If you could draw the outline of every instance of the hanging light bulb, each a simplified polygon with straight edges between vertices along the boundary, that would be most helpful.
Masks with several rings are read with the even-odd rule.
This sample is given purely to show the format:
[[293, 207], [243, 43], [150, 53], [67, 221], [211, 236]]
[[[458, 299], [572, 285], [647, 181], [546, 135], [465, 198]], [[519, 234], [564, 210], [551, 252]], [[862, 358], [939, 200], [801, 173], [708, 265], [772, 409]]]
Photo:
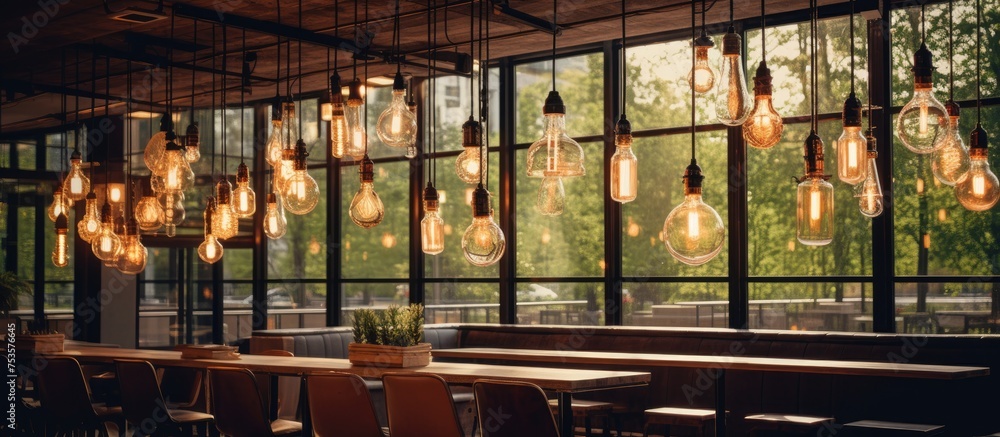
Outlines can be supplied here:
[[121, 249], [121, 240], [114, 230], [115, 225], [114, 218], [111, 212], [111, 207], [108, 203], [104, 203], [101, 213], [102, 219], [102, 223], [100, 232], [92, 241], [92, 250], [96, 257], [102, 261], [107, 262], [116, 261]]
[[959, 105], [950, 99], [945, 105], [949, 116], [949, 122], [947, 128], [939, 137], [939, 141], [943, 143], [933, 154], [931, 164], [932, 171], [937, 180], [946, 185], [953, 186], [964, 178], [971, 167], [971, 163], [968, 150], [959, 132]]
[[381, 223], [384, 216], [384, 207], [380, 198], [374, 189], [374, 164], [370, 159], [366, 153], [363, 157], [359, 167], [360, 181], [360, 186], [351, 203], [349, 211], [349, 215], [354, 223], [366, 229], [369, 229]]
[[1000, 198], [1000, 184], [997, 177], [990, 169], [988, 159], [988, 134], [978, 122], [976, 127], [970, 135], [970, 146], [969, 150], [971, 165], [966, 177], [955, 185], [955, 193], [962, 206], [971, 211], [986, 211], [995, 206]]
[[631, 124], [623, 113], [617, 123], [615, 131], [615, 141], [616, 149], [611, 159], [611, 196], [613, 200], [622, 203], [630, 202], [637, 197], [637, 159], [631, 147], [633, 141]]
[[187, 126], [185, 138], [185, 158], [189, 163], [193, 163], [199, 161], [201, 156], [200, 151], [200, 132], [198, 123], [194, 121]]
[[709, 261], [720, 253], [725, 239], [725, 227], [719, 214], [702, 200], [702, 185], [704, 178], [695, 159], [691, 161], [684, 174], [685, 198], [683, 202], [672, 210], [665, 220], [663, 227], [663, 241], [669, 253], [683, 263], [694, 266], [701, 265]]
[[56, 239], [54, 249], [52, 253], [52, 261], [55, 266], [60, 268], [68, 266], [69, 257], [68, 240], [68, 219], [65, 213], [61, 213], [57, 218], [55, 222], [55, 229]]
[[687, 79], [689, 84], [696, 93], [705, 93], [712, 89], [715, 83], [716, 78], [716, 74], [709, 64], [708, 59], [708, 52], [710, 48], [714, 47], [714, 43], [703, 28], [701, 36], [694, 40], [693, 44], [695, 48], [695, 65], [689, 73]]
[[154, 232], [164, 225], [163, 209], [155, 195], [150, 191], [144, 190], [143, 195], [135, 207], [134, 216], [137, 222], [139, 229], [146, 232]]
[[264, 230], [266, 235], [272, 239], [279, 239], [286, 233], [286, 221], [283, 209], [278, 203], [278, 197], [273, 193], [267, 193], [266, 198], [266, 212], [263, 221]]
[[392, 99], [387, 109], [380, 114], [376, 126], [376, 132], [380, 140], [388, 146], [395, 148], [408, 148], [415, 139], [417, 132], [417, 125], [415, 117], [409, 110], [405, 101], [405, 82], [401, 73], [397, 70], [392, 87]]
[[63, 193], [62, 185], [58, 185], [53, 193], [53, 200], [47, 210], [47, 214], [50, 220], [54, 222], [60, 214], [64, 214], [68, 215], [72, 207], [72, 201], [66, 197]]
[[938, 135], [942, 133], [948, 119], [947, 111], [941, 103], [933, 96], [933, 84], [932, 77], [934, 69], [932, 58], [932, 54], [923, 42], [914, 55], [914, 65], [911, 70], [914, 74], [914, 93], [912, 98], [902, 109], [897, 119], [895, 132], [897, 136], [906, 147], [914, 153], [923, 154], [932, 153], [945, 144], [936, 140]]
[[859, 198], [859, 209], [864, 216], [871, 218], [879, 216], [883, 211], [883, 194], [878, 174], [876, 159], [878, 155], [875, 145], [875, 139], [870, 129], [866, 134], [867, 146], [865, 180], [859, 185], [857, 185], [857, 192], [854, 196]]
[[[283, 141], [283, 136], [285, 132], [282, 128], [283, 105], [276, 101], [272, 106], [272, 129], [265, 146], [265, 159], [270, 166], [277, 167], [280, 163], [282, 151], [285, 149]], [[295, 110], [293, 105], [292, 110]]]
[[836, 150], [838, 163], [837, 170], [838, 177], [842, 182], [853, 185], [865, 180], [867, 173], [866, 168], [868, 159], [866, 158], [868, 149], [865, 137], [861, 134], [862, 116], [862, 107], [854, 92], [851, 92], [844, 105], [842, 116], [843, 124], [843, 131], [836, 144]]
[[117, 269], [125, 274], [136, 275], [144, 270], [147, 262], [148, 253], [147, 249], [141, 242], [138, 225], [134, 218], [128, 221], [125, 226], [125, 232], [122, 238], [122, 250], [117, 263]]
[[97, 205], [97, 201], [96, 194], [91, 191], [86, 196], [84, 217], [77, 223], [77, 233], [83, 241], [90, 243], [100, 230], [101, 222], [100, 214]]
[[561, 215], [565, 207], [565, 192], [561, 177], [547, 175], [543, 177], [538, 193], [536, 196], [536, 207], [542, 215], [553, 216]]
[[365, 126], [362, 118], [364, 101], [361, 92], [362, 85], [360, 79], [356, 78], [349, 84], [349, 96], [347, 102], [347, 109], [346, 114], [349, 131], [347, 147], [344, 154], [351, 157], [356, 160], [360, 160], [366, 154], [367, 146], [367, 135]]
[[490, 193], [480, 183], [475, 190], [473, 204], [473, 221], [464, 233], [462, 240], [462, 247], [465, 258], [473, 265], [481, 267], [489, 266], [499, 261], [505, 250], [505, 237], [503, 232], [494, 220], [490, 197]]
[[723, 61], [720, 76], [722, 80], [716, 85], [715, 105], [716, 115], [719, 122], [728, 126], [737, 126], [743, 124], [750, 115], [753, 102], [750, 97], [746, 83], [746, 77], [741, 57], [742, 38], [735, 32], [735, 27], [731, 26], [723, 39]]
[[252, 216], [256, 210], [256, 198], [254, 190], [250, 186], [250, 181], [249, 170], [245, 163], [241, 162], [238, 167], [236, 176], [237, 186], [234, 192], [234, 200], [233, 209], [238, 218], [247, 218]]
[[223, 248], [216, 237], [213, 233], [213, 228], [217, 228], [214, 222], [215, 206], [214, 199], [209, 198], [208, 205], [204, 214], [205, 228], [205, 239], [198, 247], [198, 254], [200, 259], [206, 263], [213, 264], [221, 259], [223, 252]]
[[749, 146], [760, 149], [768, 149], [780, 142], [783, 129], [783, 122], [780, 115], [776, 111], [773, 106], [772, 91], [772, 77], [765, 61], [763, 59], [757, 68], [754, 80], [754, 105], [749, 116], [743, 125], [743, 136]]
[[159, 131], [150, 138], [144, 150], [144, 163], [150, 171], [155, 171], [163, 155], [167, 141], [166, 134], [173, 130], [173, 121], [170, 112], [165, 112], [160, 120]]
[[165, 227], [165, 232], [167, 237], [172, 237], [176, 235], [176, 227], [180, 225], [186, 218], [186, 211], [183, 204], [185, 197], [182, 191], [177, 193], [165, 193], [162, 195], [163, 215], [163, 223]]
[[529, 147], [528, 156], [527, 173], [529, 177], [540, 177], [549, 176], [570, 177], [583, 176], [586, 172], [584, 166], [584, 153], [581, 146], [566, 134], [565, 127], [565, 118], [566, 108], [558, 92], [552, 90], [546, 99], [543, 109], [545, 128], [543, 136]]
[[483, 129], [481, 124], [470, 115], [469, 120], [464, 123], [462, 127], [462, 142], [463, 150], [457, 158], [455, 165], [456, 173], [461, 180], [467, 183], [476, 183], [480, 181], [480, 172], [483, 166], [481, 150]]
[[154, 191], [159, 192], [181, 192], [190, 188], [194, 183], [194, 174], [185, 156], [183, 148], [175, 142], [175, 137], [171, 131], [167, 136], [168, 140], [159, 165], [151, 177], [151, 185]]
[[303, 140], [299, 139], [296, 146], [296, 155], [293, 161], [293, 173], [285, 182], [282, 193], [283, 205], [288, 212], [298, 215], [305, 215], [312, 211], [318, 203], [320, 192], [317, 182], [308, 172], [306, 158], [309, 154], [306, 150], [306, 146]]
[[430, 255], [435, 255], [444, 251], [444, 222], [439, 212], [439, 194], [432, 184], [429, 180], [427, 186], [423, 192], [424, 216], [421, 222], [421, 247], [423, 252]]
[[331, 152], [334, 157], [339, 159], [344, 157], [350, 140], [349, 127], [345, 112], [345, 107], [343, 99], [341, 81], [339, 74], [335, 73], [330, 77], [331, 101], [331, 117], [330, 124]]
[[[417, 135], [413, 135], [411, 143], [407, 147], [405, 154], [406, 158], [413, 158], [417, 156], [416, 140], [419, 134], [419, 131]], [[407, 105], [408, 109], [416, 120], [417, 112], [417, 103], [413, 100], [413, 96], [411, 91]]]
[[239, 230], [238, 217], [234, 211], [232, 185], [225, 176], [221, 177], [216, 185], [216, 198], [217, 204], [214, 213], [213, 228], [212, 232], [217, 238], [225, 240], [231, 238], [237, 234]]
[[274, 169], [273, 182], [276, 190], [279, 194], [283, 191], [286, 181], [293, 175], [294, 171], [295, 149], [291, 148], [289, 149], [284, 149], [278, 165]]
[[805, 141], [805, 176], [798, 180], [797, 197], [797, 238], [802, 244], [816, 246], [829, 244], [833, 240], [834, 228], [834, 194], [833, 187], [828, 181], [830, 176], [823, 174], [824, 169], [823, 142], [813, 130]]
[[65, 197], [74, 202], [84, 199], [90, 190], [90, 180], [82, 170], [82, 158], [79, 151], [74, 151], [71, 156], [71, 167], [69, 172], [63, 182], [63, 193]]

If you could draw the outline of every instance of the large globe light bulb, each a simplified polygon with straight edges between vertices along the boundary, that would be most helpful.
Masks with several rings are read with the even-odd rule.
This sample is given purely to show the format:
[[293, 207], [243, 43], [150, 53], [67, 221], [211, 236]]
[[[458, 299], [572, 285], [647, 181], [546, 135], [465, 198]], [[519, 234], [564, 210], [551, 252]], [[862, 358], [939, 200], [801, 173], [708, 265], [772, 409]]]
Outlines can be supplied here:
[[417, 134], [417, 122], [414, 114], [410, 112], [405, 100], [405, 82], [401, 73], [397, 72], [395, 76], [392, 91], [392, 99], [388, 107], [380, 114], [376, 126], [376, 132], [380, 140], [389, 147], [406, 149], [414, 142]]
[[582, 176], [586, 174], [584, 166], [584, 153], [580, 145], [574, 140], [568, 136], [565, 130], [565, 118], [566, 108], [558, 92], [552, 90], [546, 99], [543, 109], [544, 123], [544, 131], [543, 136], [529, 147], [527, 159], [527, 173], [529, 177], [542, 177], [546, 176], [571, 177]]
[[720, 253], [725, 239], [725, 227], [719, 214], [702, 200], [702, 183], [704, 178], [696, 161], [692, 159], [691, 164], [687, 167], [684, 178], [685, 182], [685, 200], [672, 210], [664, 221], [663, 229], [664, 243], [669, 253], [683, 263], [694, 266], [701, 265], [711, 260]]
[[494, 220], [492, 208], [490, 204], [490, 196], [481, 183], [476, 189], [473, 196], [473, 221], [463, 234], [462, 247], [465, 258], [472, 264], [481, 267], [489, 266], [498, 262], [505, 252], [505, 237], [503, 232]]
[[990, 169], [988, 159], [988, 134], [978, 123], [970, 137], [970, 146], [969, 151], [971, 163], [966, 177], [955, 185], [955, 194], [962, 206], [971, 211], [986, 211], [995, 206], [1000, 198], [1000, 184], [997, 177]]
[[307, 155], [305, 142], [300, 139], [296, 146], [296, 155], [293, 162], [293, 172], [290, 178], [285, 181], [282, 192], [283, 206], [289, 212], [298, 215], [305, 215], [312, 211], [318, 203], [320, 194], [319, 186], [315, 180], [308, 172], [306, 160]]
[[938, 136], [946, 129], [948, 117], [946, 108], [933, 96], [933, 85], [932, 76], [934, 70], [931, 53], [923, 42], [914, 56], [914, 65], [912, 69], [914, 76], [914, 93], [912, 99], [903, 107], [896, 120], [895, 131], [896, 135], [905, 146], [914, 153], [921, 154], [932, 153], [944, 144], [938, 141]]
[[374, 189], [374, 165], [366, 153], [359, 167], [360, 181], [360, 185], [359, 189], [352, 200], [349, 210], [349, 215], [353, 222], [362, 228], [369, 229], [380, 224], [384, 216], [384, 206], [380, 198]]
[[934, 176], [942, 183], [949, 186], [953, 186], [958, 182], [965, 178], [971, 166], [971, 163], [968, 150], [959, 132], [959, 106], [954, 101], [950, 101], [945, 105], [949, 114], [949, 120], [947, 128], [938, 138], [942, 143], [932, 155], [931, 166]]

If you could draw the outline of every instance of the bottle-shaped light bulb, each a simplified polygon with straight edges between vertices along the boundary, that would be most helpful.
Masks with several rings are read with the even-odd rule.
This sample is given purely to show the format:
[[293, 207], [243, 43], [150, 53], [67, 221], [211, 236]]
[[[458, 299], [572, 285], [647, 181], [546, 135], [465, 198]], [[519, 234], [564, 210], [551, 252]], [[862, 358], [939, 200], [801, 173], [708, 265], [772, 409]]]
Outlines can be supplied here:
[[252, 216], [256, 210], [256, 198], [254, 190], [250, 186], [249, 168], [242, 162], [238, 165], [236, 178], [237, 186], [233, 193], [233, 210], [238, 218], [247, 218]]
[[187, 126], [185, 137], [185, 158], [189, 163], [193, 163], [199, 161], [201, 156], [200, 149], [200, 132], [198, 122], [193, 122]]
[[949, 100], [945, 105], [949, 115], [947, 129], [937, 139], [942, 143], [932, 155], [931, 167], [934, 175], [942, 184], [953, 186], [964, 178], [970, 169], [971, 163], [968, 150], [959, 132], [959, 115], [960, 109], [957, 103]]
[[715, 83], [716, 77], [716, 73], [711, 67], [708, 60], [708, 52], [715, 44], [703, 29], [700, 37], [696, 38], [693, 42], [695, 49], [695, 65], [688, 74], [687, 79], [689, 84], [696, 93], [705, 93], [711, 90]]
[[750, 115], [754, 101], [751, 97], [747, 87], [746, 76], [741, 58], [742, 39], [735, 31], [734, 27], [730, 26], [729, 30], [723, 39], [723, 60], [720, 75], [721, 80], [716, 84], [715, 105], [716, 114], [718, 121], [727, 126], [737, 126], [743, 124]]
[[222, 175], [216, 185], [216, 207], [214, 211], [212, 225], [213, 226], [212, 233], [216, 238], [224, 240], [231, 238], [238, 234], [239, 228], [238, 217], [234, 211], [232, 186], [227, 177]]
[[345, 105], [343, 99], [341, 81], [339, 75], [335, 73], [330, 79], [331, 99], [331, 114], [330, 125], [331, 153], [334, 157], [339, 159], [344, 157], [350, 140], [349, 126], [347, 120], [345, 112]]
[[175, 142], [176, 136], [171, 132], [167, 134], [168, 140], [158, 168], [153, 173], [151, 177], [151, 185], [156, 192], [180, 192], [189, 189], [194, 183], [194, 174], [185, 156], [184, 150], [180, 145]]
[[60, 214], [65, 214], [68, 216], [72, 207], [72, 201], [65, 196], [63, 192], [62, 185], [58, 185], [53, 192], [53, 200], [47, 209], [47, 214], [50, 220], [54, 222]]
[[349, 131], [348, 137], [349, 141], [343, 155], [352, 157], [355, 160], [361, 160], [365, 154], [367, 149], [367, 134], [365, 125], [362, 116], [364, 112], [364, 102], [361, 92], [361, 82], [357, 77], [349, 84], [349, 96], [347, 102], [346, 114]]
[[106, 202], [102, 208], [102, 223], [100, 233], [91, 241], [92, 250], [96, 257], [102, 261], [107, 262], [116, 261], [121, 249], [121, 239], [115, 232], [115, 224], [110, 205]]
[[173, 130], [173, 121], [170, 112], [164, 113], [159, 122], [159, 132], [153, 135], [147, 143], [143, 153], [144, 164], [151, 172], [155, 172], [160, 162], [164, 152], [167, 141], [166, 134]]
[[490, 194], [480, 183], [473, 193], [473, 222], [466, 230], [462, 239], [462, 247], [465, 258], [472, 264], [480, 267], [484, 267], [492, 265], [499, 261], [505, 250], [505, 237], [502, 230], [493, 219], [493, 211], [491, 205]]
[[296, 155], [293, 161], [293, 171], [291, 176], [284, 184], [282, 194], [283, 206], [288, 212], [298, 215], [305, 215], [312, 211], [318, 203], [320, 194], [319, 186], [315, 180], [308, 172], [306, 158], [308, 154], [304, 141], [299, 138], [296, 148]]
[[186, 211], [183, 203], [185, 199], [183, 192], [176, 193], [163, 193], [162, 198], [163, 220], [166, 236], [171, 237], [176, 236], [176, 227], [180, 225], [186, 218]]
[[203, 241], [198, 247], [198, 254], [200, 259], [206, 263], [213, 264], [221, 259], [224, 250], [221, 244], [213, 233], [214, 221], [216, 219], [215, 212], [212, 208], [212, 202], [210, 201], [204, 215], [205, 225], [205, 237]]
[[401, 73], [397, 71], [392, 88], [392, 99], [388, 107], [380, 114], [376, 126], [376, 131], [380, 140], [389, 147], [406, 149], [414, 142], [417, 134], [417, 123], [414, 114], [410, 112], [405, 100], [405, 94], [406, 88], [404, 79]]
[[934, 69], [931, 53], [923, 42], [914, 56], [914, 65], [911, 70], [914, 74], [914, 93], [912, 98], [902, 109], [896, 120], [895, 132], [897, 136], [908, 149], [915, 153], [922, 154], [932, 153], [944, 144], [938, 141], [938, 134], [943, 134], [947, 126], [948, 115], [946, 108], [934, 97], [932, 76]]
[[694, 266], [701, 265], [711, 260], [721, 251], [725, 238], [725, 228], [721, 218], [715, 210], [702, 200], [702, 185], [704, 178], [696, 161], [692, 159], [691, 163], [686, 169], [684, 178], [685, 190], [685, 197], [683, 202], [672, 210], [664, 221], [663, 236], [665, 247], [672, 256], [683, 263]]
[[463, 150], [456, 160], [455, 165], [456, 173], [461, 180], [467, 183], [478, 183], [480, 180], [480, 172], [483, 167], [482, 156], [481, 151], [483, 138], [482, 137], [483, 130], [481, 124], [470, 115], [469, 120], [464, 123], [462, 127], [463, 134], [462, 141]]
[[638, 183], [637, 172], [638, 163], [635, 155], [632, 150], [633, 138], [631, 132], [631, 125], [623, 112], [616, 125], [615, 136], [616, 151], [612, 156], [610, 164], [611, 170], [611, 198], [617, 202], [626, 203], [636, 199], [637, 195], [637, 187]]
[[774, 108], [772, 95], [773, 89], [770, 71], [765, 62], [761, 60], [754, 78], [754, 105], [749, 116], [743, 125], [743, 136], [749, 146], [760, 149], [769, 149], [780, 141], [784, 126], [781, 117]]
[[970, 168], [965, 178], [955, 185], [955, 193], [959, 202], [967, 209], [971, 211], [986, 211], [995, 206], [1000, 198], [1000, 184], [997, 177], [990, 169], [988, 159], [988, 134], [978, 122], [976, 128], [972, 131], [969, 144]]
[[77, 233], [81, 239], [89, 243], [92, 242], [93, 238], [100, 233], [101, 220], [100, 213], [98, 208], [96, 195], [93, 191], [86, 195], [84, 217], [77, 223]]
[[429, 180], [423, 194], [424, 216], [421, 221], [421, 249], [425, 254], [434, 255], [441, 253], [444, 249], [444, 222], [439, 212], [439, 196], [437, 191]]
[[148, 253], [147, 249], [141, 242], [141, 238], [138, 231], [138, 225], [134, 219], [126, 222], [122, 246], [122, 250], [117, 263], [117, 269], [123, 273], [131, 275], [136, 275], [144, 270], [147, 262]]
[[72, 201], [76, 201], [83, 200], [90, 190], [90, 180], [82, 170], [82, 156], [78, 151], [74, 151], [71, 156], [71, 163], [70, 170], [66, 176], [63, 183], [63, 195]]
[[67, 266], [69, 261], [68, 234], [68, 217], [64, 214], [60, 214], [55, 221], [55, 244], [51, 258], [54, 265], [61, 268]]
[[546, 99], [543, 109], [544, 123], [544, 135], [529, 147], [528, 154], [527, 173], [529, 177], [542, 177], [546, 176], [573, 177], [585, 175], [584, 160], [584, 153], [580, 145], [574, 140], [568, 136], [565, 130], [565, 118], [566, 108], [558, 92], [552, 90]]
[[542, 215], [551, 216], [561, 215], [565, 208], [565, 192], [563, 183], [561, 177], [545, 175], [542, 180], [539, 190], [536, 196], [536, 207]]
[[867, 164], [867, 139], [861, 134], [862, 114], [861, 103], [853, 92], [849, 96], [844, 105], [842, 118], [843, 122], [843, 131], [836, 144], [838, 178], [843, 182], [852, 185], [864, 181], [867, 174], [866, 168]]
[[359, 226], [368, 229], [378, 225], [382, 220], [384, 216], [384, 206], [380, 198], [374, 189], [374, 165], [366, 153], [363, 157], [359, 167], [360, 181], [360, 186], [351, 203], [349, 211], [349, 215], [353, 222]]
[[264, 232], [271, 239], [280, 239], [285, 233], [287, 228], [287, 224], [283, 209], [279, 203], [277, 196], [273, 193], [267, 193], [266, 198], [266, 212], [263, 220]]
[[796, 233], [798, 241], [806, 245], [816, 246], [829, 244], [833, 240], [834, 226], [834, 194], [833, 185], [828, 182], [830, 176], [824, 174], [823, 142], [813, 130], [805, 142], [805, 176], [798, 180], [797, 195], [797, 224]]

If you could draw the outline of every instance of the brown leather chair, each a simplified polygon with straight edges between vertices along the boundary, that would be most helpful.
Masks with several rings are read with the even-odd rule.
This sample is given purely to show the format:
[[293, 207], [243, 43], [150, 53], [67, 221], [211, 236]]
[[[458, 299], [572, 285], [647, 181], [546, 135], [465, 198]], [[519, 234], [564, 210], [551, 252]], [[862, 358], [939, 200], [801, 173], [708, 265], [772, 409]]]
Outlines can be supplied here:
[[243, 369], [209, 367], [210, 394], [209, 394], [217, 428], [222, 434], [233, 437], [260, 437], [301, 435], [302, 423], [279, 419], [272, 421], [268, 419], [254, 376], [249, 370]]
[[150, 363], [142, 360], [116, 360], [115, 362], [122, 402], [122, 408], [126, 419], [135, 428], [138, 435], [194, 435], [194, 429], [203, 425], [207, 431], [214, 419], [211, 414], [187, 410], [173, 409], [168, 407], [157, 383], [155, 370]]
[[87, 431], [97, 431], [98, 435], [109, 436], [105, 423], [112, 422], [119, 424], [124, 423], [121, 407], [110, 407], [92, 403], [89, 389], [79, 361], [71, 357], [48, 357], [46, 365], [39, 367], [38, 385], [41, 404], [47, 418], [47, 424], [54, 433], [70, 434], [80, 430]]
[[368, 388], [363, 379], [356, 375], [341, 373], [324, 373], [307, 376], [308, 407], [315, 435], [321, 437], [345, 436], [360, 437], [385, 437], [379, 424]]
[[465, 437], [458, 417], [455, 411], [451, 393], [447, 383], [438, 375], [403, 373], [385, 373], [382, 378], [385, 395], [390, 435], [394, 437]]
[[481, 380], [474, 383], [474, 389], [482, 437], [559, 437], [557, 427], [544, 392], [538, 386], [529, 383], [509, 381]]
[[[281, 418], [291, 420], [299, 419], [299, 403], [301, 382], [300, 378], [270, 375], [266, 380], [258, 382], [262, 397], [268, 406], [269, 418], [274, 419]], [[294, 357], [293, 352], [279, 349], [272, 349], [255, 353], [259, 355], [285, 357]], [[276, 392], [276, 396], [271, 395]]]
[[197, 405], [201, 396], [201, 392], [204, 381], [204, 369], [173, 367], [165, 367], [158, 370], [161, 391], [167, 404], [168, 408], [177, 409], [191, 409]]

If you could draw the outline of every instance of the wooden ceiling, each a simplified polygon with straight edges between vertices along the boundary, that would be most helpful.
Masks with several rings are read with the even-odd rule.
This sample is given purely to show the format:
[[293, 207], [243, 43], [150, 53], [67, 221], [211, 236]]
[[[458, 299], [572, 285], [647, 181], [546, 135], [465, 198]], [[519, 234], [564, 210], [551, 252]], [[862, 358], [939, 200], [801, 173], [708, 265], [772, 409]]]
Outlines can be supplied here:
[[[111, 19], [111, 15], [126, 8], [154, 10], [160, 5], [154, 0], [31, 0], [6, 5], [0, 24], [11, 42], [0, 47], [0, 75], [4, 90], [2, 121], [3, 133], [58, 125], [77, 116], [75, 95], [81, 94], [79, 118], [91, 117], [91, 90], [96, 91], [96, 115], [104, 114], [105, 95], [109, 96], [111, 114], [125, 113], [124, 98], [132, 95], [134, 110], [161, 111], [167, 99], [166, 73], [150, 69], [173, 60], [173, 105], [207, 107], [212, 104], [213, 91], [222, 88], [222, 77], [209, 70], [227, 70], [227, 103], [239, 103], [239, 87], [244, 48], [257, 54], [247, 101], [274, 97], [277, 85], [286, 95], [286, 56], [290, 56], [290, 76], [301, 77], [302, 92], [325, 90], [328, 80], [327, 53], [338, 63], [345, 81], [352, 79], [352, 53], [309, 42], [300, 44], [283, 38], [281, 45], [274, 34], [228, 26], [224, 42], [222, 27], [208, 21], [191, 19], [182, 11], [203, 9], [220, 18], [235, 16], [257, 20], [269, 26], [278, 23], [325, 38], [338, 37], [352, 42], [368, 16], [367, 30], [375, 34], [368, 53], [388, 53], [392, 44], [394, 1], [359, 2], [327, 0], [190, 0], [164, 3], [162, 13], [166, 18], [140, 25]], [[490, 56], [494, 58], [546, 52], [551, 46], [551, 35], [498, 9], [507, 7], [545, 21], [552, 21], [552, 3], [546, 1], [506, 0], [400, 0], [401, 51], [409, 64], [403, 66], [404, 73], [415, 78], [427, 76], [428, 26], [436, 30], [435, 38], [438, 51], [469, 54], [471, 16], [485, 6], [490, 14]], [[620, 0], [559, 0], [558, 21], [562, 30], [556, 43], [561, 49], [614, 39], [621, 34]], [[629, 38], [690, 28], [690, 0], [627, 1], [627, 27]], [[807, 0], [767, 0], [768, 15], [807, 8]], [[728, 3], [709, 0], [708, 24], [729, 22]], [[396, 67], [379, 58], [368, 61], [368, 77], [392, 75]], [[736, 19], [760, 16], [758, 1], [735, 1]], [[62, 115], [60, 89], [69, 87], [68, 114]], [[455, 68], [450, 62], [438, 62], [444, 70]], [[130, 93], [127, 79], [131, 71], [133, 83]], [[841, 3], [841, 0], [825, 0], [819, 4]], [[363, 76], [363, 64], [359, 64], [358, 76]]]

